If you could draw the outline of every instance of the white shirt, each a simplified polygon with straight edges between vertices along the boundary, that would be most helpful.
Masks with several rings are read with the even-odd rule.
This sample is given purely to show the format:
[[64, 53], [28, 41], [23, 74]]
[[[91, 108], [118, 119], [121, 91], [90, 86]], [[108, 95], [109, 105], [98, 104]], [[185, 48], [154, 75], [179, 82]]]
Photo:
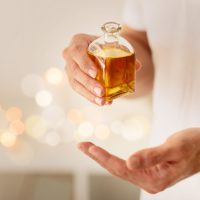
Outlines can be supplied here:
[[[191, 127], [200, 127], [200, 20], [200, 0], [127, 0], [124, 15], [124, 22], [129, 26], [137, 30], [146, 31], [148, 36], [149, 43], [153, 54], [153, 58], [155, 69], [155, 75], [153, 97], [154, 124], [153, 129], [153, 134], [151, 140], [151, 145], [157, 145], [162, 143], [171, 135], [177, 131]], [[142, 200], [196, 200], [200, 199], [200, 174], [197, 174], [156, 195], [151, 195], [144, 192], [142, 195]]]

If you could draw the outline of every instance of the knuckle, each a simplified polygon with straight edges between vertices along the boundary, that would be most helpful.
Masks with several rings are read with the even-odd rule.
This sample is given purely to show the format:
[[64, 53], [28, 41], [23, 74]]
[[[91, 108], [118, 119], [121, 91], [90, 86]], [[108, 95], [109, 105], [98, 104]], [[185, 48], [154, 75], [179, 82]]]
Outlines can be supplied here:
[[75, 77], [77, 75], [78, 69], [78, 68], [75, 63], [72, 63], [70, 66], [70, 71], [72, 76]]
[[85, 86], [86, 88], [90, 88], [91, 89], [93, 84], [92, 83], [91, 79], [87, 77], [86, 77], [84, 81]]

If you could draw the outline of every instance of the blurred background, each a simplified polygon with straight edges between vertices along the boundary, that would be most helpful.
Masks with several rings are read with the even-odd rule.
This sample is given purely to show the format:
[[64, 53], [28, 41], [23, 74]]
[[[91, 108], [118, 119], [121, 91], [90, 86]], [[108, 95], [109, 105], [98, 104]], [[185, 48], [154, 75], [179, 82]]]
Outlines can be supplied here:
[[0, 199], [5, 200], [99, 200], [137, 200], [139, 196], [139, 189], [130, 184], [111, 176], [94, 162], [77, 150], [76, 146], [79, 141], [92, 141], [111, 152], [125, 159], [131, 154], [147, 145], [151, 127], [151, 97], [133, 100], [122, 98], [118, 99], [110, 106], [100, 107], [93, 105], [74, 92], [69, 86], [64, 70], [64, 61], [62, 57], [62, 51], [69, 43], [72, 36], [77, 33], [102, 34], [100, 28], [102, 24], [108, 21], [116, 21], [122, 23], [123, 0], [103, 0], [99, 1], [89, 0], [1, 0], [0, 13], [1, 34], [0, 41], [0, 78], [1, 82], [0, 87]]

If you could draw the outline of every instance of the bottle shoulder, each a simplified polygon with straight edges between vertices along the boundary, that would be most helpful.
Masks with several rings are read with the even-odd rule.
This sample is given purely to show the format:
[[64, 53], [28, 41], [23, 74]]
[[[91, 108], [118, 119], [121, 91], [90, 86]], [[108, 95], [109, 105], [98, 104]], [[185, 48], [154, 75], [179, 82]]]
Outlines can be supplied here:
[[109, 42], [106, 41], [105, 35], [98, 38], [91, 43], [90, 44], [88, 48], [88, 52], [92, 54], [97, 54], [102, 56], [99, 57], [109, 57], [107, 56], [115, 57], [116, 55], [118, 58], [120, 54], [122, 57], [125, 56], [135, 53], [134, 48], [126, 39], [120, 36], [117, 36], [117, 40]]

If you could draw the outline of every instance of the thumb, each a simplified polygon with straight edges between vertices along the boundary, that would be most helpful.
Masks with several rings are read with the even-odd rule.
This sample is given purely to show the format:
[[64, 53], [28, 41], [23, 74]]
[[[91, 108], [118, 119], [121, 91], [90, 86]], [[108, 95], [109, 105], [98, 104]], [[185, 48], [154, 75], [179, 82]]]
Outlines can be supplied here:
[[148, 168], [170, 159], [170, 153], [169, 149], [165, 148], [163, 145], [159, 146], [158, 147], [145, 149], [138, 152], [137, 152], [131, 156], [129, 158], [126, 162], [127, 166], [130, 170], [134, 169], [143, 168]]

